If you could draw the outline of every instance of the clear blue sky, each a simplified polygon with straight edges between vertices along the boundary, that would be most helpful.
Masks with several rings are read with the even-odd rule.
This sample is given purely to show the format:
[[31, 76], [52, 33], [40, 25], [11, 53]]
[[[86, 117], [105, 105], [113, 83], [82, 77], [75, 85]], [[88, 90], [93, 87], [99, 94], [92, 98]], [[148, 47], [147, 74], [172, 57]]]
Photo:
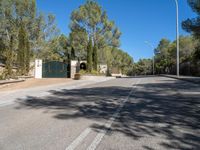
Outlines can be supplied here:
[[[121, 49], [129, 53], [134, 59], [134, 61], [138, 61], [141, 58], [151, 58], [153, 51], [144, 41], [149, 41], [155, 47], [156, 47], [161, 38], [167, 38], [170, 40], [174, 40], [176, 37], [176, 30], [175, 25], [176, 21], [175, 10], [175, 5], [174, 0], [96, 0], [107, 12], [109, 19], [114, 21], [119, 28], [122, 33], [121, 40]], [[53, 13], [56, 17], [57, 24], [62, 34], [68, 35], [70, 31], [68, 26], [70, 22], [70, 15], [73, 10], [78, 8], [81, 4], [85, 3], [85, 0], [37, 0], [37, 6], [39, 10], [45, 13]], [[182, 30], [181, 25], [182, 21], [188, 18], [194, 17], [195, 15], [187, 4], [187, 0], [179, 0], [179, 17], [180, 35], [187, 35], [187, 33]]]

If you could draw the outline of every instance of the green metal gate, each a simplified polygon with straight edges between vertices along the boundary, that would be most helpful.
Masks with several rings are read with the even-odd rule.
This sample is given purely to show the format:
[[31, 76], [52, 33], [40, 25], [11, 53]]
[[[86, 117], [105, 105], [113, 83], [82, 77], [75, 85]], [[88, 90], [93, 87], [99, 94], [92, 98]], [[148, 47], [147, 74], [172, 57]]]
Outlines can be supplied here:
[[45, 78], [69, 78], [70, 76], [70, 64], [67, 64], [63, 62], [55, 61], [51, 61], [49, 62], [44, 62], [42, 66], [42, 77]]

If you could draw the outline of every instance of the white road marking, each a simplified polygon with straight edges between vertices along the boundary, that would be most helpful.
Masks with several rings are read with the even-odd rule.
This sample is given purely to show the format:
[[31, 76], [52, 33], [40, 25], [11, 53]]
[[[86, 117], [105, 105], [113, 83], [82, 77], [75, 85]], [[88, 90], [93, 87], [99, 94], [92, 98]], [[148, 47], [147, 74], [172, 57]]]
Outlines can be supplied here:
[[14, 103], [14, 101], [2, 101], [4, 102], [0, 102], [0, 107], [10, 105]]
[[[76, 138], [66, 149], [67, 150], [73, 150], [85, 139], [83, 138], [87, 138], [86, 137], [92, 130], [92, 129], [88, 127], [89, 128], [87, 128], [79, 135], [80, 136]], [[114, 91], [113, 89], [111, 92]]]
[[140, 80], [138, 80], [136, 84], [137, 85], [134, 85], [130, 92], [128, 96], [122, 103], [122, 104], [113, 115], [104, 126], [106, 127], [106, 128], [100, 131], [97, 135], [93, 141], [87, 149], [88, 150], [95, 150], [100, 143], [103, 138], [108, 131], [109, 129], [112, 125], [112, 124], [119, 115], [120, 111], [121, 111], [125, 104], [133, 93], [133, 88], [134, 90], [137, 86], [138, 83], [139, 85]]
[[91, 128], [86, 128], [72, 143], [64, 150], [74, 150], [84, 139], [91, 131]]

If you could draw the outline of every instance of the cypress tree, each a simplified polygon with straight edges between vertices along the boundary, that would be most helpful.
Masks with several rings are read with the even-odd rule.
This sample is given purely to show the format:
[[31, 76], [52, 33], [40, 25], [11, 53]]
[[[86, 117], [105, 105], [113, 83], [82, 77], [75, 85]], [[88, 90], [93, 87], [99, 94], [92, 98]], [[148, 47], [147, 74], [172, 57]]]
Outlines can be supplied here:
[[6, 70], [6, 75], [9, 79], [12, 75], [13, 71], [12, 72], [13, 64], [13, 36], [11, 36], [10, 39], [10, 44], [8, 49], [6, 53], [6, 62], [5, 62], [6, 64], [5, 69], [6, 67], [7, 72]]
[[71, 47], [71, 58], [69, 59], [74, 60], [75, 58], [75, 51], [73, 47]]
[[87, 48], [87, 68], [88, 72], [91, 72], [92, 70], [92, 59], [93, 51], [92, 53], [93, 49], [92, 44], [92, 40], [90, 36]]
[[24, 71], [23, 70], [24, 66], [23, 68], [24, 61], [23, 63], [24, 53], [25, 39], [25, 35], [24, 30], [21, 24], [19, 31], [18, 38], [18, 51], [17, 55], [18, 69], [19, 74], [23, 74]]
[[29, 71], [30, 59], [30, 47], [27, 35], [25, 28], [23, 24], [22, 23], [19, 30], [18, 39], [19, 40], [18, 43], [19, 43], [18, 46], [17, 58], [18, 66], [18, 71], [20, 75], [27, 75]]
[[94, 44], [93, 53], [93, 68], [96, 72], [97, 71], [98, 59], [97, 50], [97, 46], [98, 45]]
[[26, 35], [26, 39], [25, 52], [25, 74], [28, 75], [30, 68], [30, 46], [29, 41]]

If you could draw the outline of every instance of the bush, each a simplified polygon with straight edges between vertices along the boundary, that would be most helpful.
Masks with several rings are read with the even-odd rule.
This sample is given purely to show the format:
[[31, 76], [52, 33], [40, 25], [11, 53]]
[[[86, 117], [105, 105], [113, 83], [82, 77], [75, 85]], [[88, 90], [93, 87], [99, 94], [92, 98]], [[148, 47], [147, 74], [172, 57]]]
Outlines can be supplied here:
[[84, 75], [93, 75], [97, 76], [104, 75], [95, 70], [93, 70], [90, 72], [88, 72], [84, 70], [80, 70], [79, 73], [79, 74]]
[[100, 73], [98, 71], [94, 70], [92, 70], [91, 73], [93, 75], [100, 75]]
[[4, 80], [3, 75], [0, 75], [0, 80]]
[[0, 80], [11, 79], [18, 79], [17, 76], [18, 74], [14, 71], [10, 72], [12, 73], [10, 74], [7, 69], [4, 69], [2, 73], [1, 75], [0, 73]]
[[87, 71], [82, 69], [82, 70], [79, 71], [79, 74], [83, 75], [87, 74]]

